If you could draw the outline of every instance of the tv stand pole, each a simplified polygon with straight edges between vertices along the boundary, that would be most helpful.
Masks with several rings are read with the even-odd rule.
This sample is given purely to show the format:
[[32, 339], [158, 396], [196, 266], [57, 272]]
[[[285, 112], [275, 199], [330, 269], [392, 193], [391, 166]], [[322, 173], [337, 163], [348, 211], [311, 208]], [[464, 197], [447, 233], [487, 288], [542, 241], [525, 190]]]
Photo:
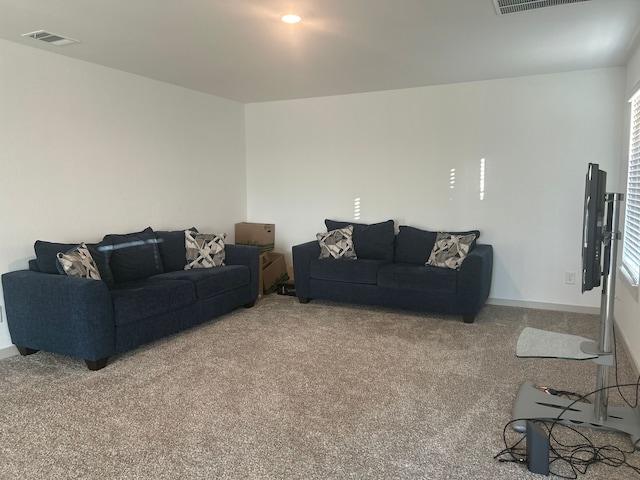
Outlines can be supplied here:
[[[561, 424], [613, 430], [629, 434], [634, 445], [640, 440], [640, 412], [639, 408], [623, 407], [609, 407], [608, 400], [611, 367], [614, 361], [613, 328], [613, 312], [614, 308], [617, 254], [617, 245], [620, 238], [619, 224], [620, 202], [624, 199], [624, 195], [619, 193], [606, 193], [607, 217], [606, 230], [603, 235], [604, 251], [603, 281], [600, 312], [601, 316], [601, 326], [599, 342], [594, 342], [579, 336], [551, 333], [528, 328], [523, 331], [519, 339], [516, 354], [520, 357], [549, 357], [579, 360], [590, 359], [597, 364], [596, 392], [593, 405], [585, 402], [574, 402], [568, 399], [549, 394], [537, 387], [530, 381], [523, 384], [517, 394], [513, 410], [513, 428], [520, 432], [526, 432], [526, 420], [556, 421]], [[558, 338], [555, 346], [561, 345], [562, 352], [554, 351], [542, 351], [540, 345], [548, 344], [550, 336]], [[536, 348], [530, 348], [533, 344]]]
[[[619, 229], [619, 209], [620, 203], [623, 199], [623, 194], [615, 193], [607, 193], [605, 198], [607, 203], [607, 224], [609, 228], [604, 234], [603, 242], [605, 246], [602, 293], [601, 298], [601, 328], [599, 342], [585, 342], [581, 347], [584, 352], [597, 355], [597, 358], [610, 357], [613, 361], [613, 316], [615, 297], [616, 269], [618, 242], [621, 237]], [[594, 405], [594, 416], [600, 422], [605, 422], [608, 418], [608, 400], [610, 372], [611, 364], [608, 362], [597, 364], [596, 391]]]

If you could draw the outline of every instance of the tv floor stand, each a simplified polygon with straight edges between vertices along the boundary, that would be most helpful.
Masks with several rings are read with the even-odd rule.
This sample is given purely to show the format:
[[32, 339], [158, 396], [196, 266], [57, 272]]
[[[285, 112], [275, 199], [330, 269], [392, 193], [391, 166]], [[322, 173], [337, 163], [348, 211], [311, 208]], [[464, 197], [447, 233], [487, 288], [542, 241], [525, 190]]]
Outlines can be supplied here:
[[608, 401], [610, 370], [614, 363], [613, 312], [615, 296], [615, 274], [617, 254], [617, 244], [621, 236], [619, 229], [619, 219], [620, 203], [623, 199], [623, 193], [606, 193], [607, 215], [606, 228], [603, 234], [604, 256], [602, 292], [601, 301], [601, 328], [599, 341], [595, 342], [580, 336], [554, 333], [525, 327], [519, 338], [515, 353], [519, 357], [539, 357], [594, 361], [597, 365], [596, 391], [594, 403], [577, 402], [549, 393], [548, 389], [540, 388], [528, 380], [520, 387], [515, 400], [513, 410], [513, 428], [520, 432], [526, 432], [526, 420], [555, 421], [562, 424], [618, 431], [629, 434], [634, 445], [640, 440], [640, 412], [639, 408], [623, 407], [609, 407]]

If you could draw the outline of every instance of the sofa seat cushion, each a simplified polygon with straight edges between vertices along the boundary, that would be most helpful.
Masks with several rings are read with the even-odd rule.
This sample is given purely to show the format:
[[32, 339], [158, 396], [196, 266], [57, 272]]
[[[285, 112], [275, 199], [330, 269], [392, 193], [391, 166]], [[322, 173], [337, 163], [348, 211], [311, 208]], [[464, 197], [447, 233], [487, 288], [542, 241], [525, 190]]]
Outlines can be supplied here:
[[381, 266], [389, 263], [383, 260], [358, 259], [354, 260], [340, 259], [316, 259], [311, 261], [310, 266], [310, 275], [311, 279], [353, 283], [374, 285], [378, 283], [378, 271]]
[[148, 280], [159, 283], [175, 281], [188, 281], [194, 285], [196, 295], [198, 299], [210, 298], [225, 292], [251, 284], [250, 283], [250, 272], [248, 267], [244, 265], [227, 265], [214, 268], [202, 268], [169, 272], [152, 277]]
[[383, 267], [379, 270], [378, 277], [378, 283], [381, 287], [402, 289], [406, 290], [427, 291], [440, 293], [455, 294], [457, 287], [457, 279], [458, 273], [456, 270], [427, 266], [422, 266], [404, 263], [395, 263]]
[[150, 278], [126, 283], [118, 284], [110, 291], [112, 300], [116, 325], [121, 325], [137, 321], [141, 319], [158, 315], [190, 304], [196, 301], [196, 294], [193, 282], [175, 280], [155, 281]]

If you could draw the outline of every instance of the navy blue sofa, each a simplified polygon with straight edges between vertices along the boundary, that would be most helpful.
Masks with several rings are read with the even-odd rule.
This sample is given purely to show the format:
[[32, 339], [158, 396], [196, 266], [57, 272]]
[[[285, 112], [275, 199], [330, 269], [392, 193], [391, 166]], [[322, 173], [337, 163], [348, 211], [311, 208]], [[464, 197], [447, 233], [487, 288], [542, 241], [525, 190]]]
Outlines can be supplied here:
[[[325, 220], [328, 231], [353, 225], [353, 241], [357, 260], [327, 258], [319, 259], [321, 249], [317, 239], [292, 247], [295, 287], [296, 295], [301, 303], [307, 303], [313, 298], [334, 301], [383, 306], [417, 311], [461, 315], [465, 323], [472, 323], [488, 298], [491, 284], [493, 263], [493, 250], [491, 245], [474, 242], [470, 251], [458, 269], [445, 268], [425, 265], [436, 240], [437, 232], [423, 230], [408, 226], [400, 226], [396, 235], [393, 220], [370, 225], [356, 223]], [[466, 232], [450, 232], [457, 234], [475, 233], [477, 239], [481, 234], [478, 230]]]
[[257, 247], [227, 244], [225, 248], [225, 266], [184, 270], [186, 252], [184, 231], [155, 231], [148, 228], [141, 232], [119, 235], [106, 235], [101, 243], [87, 245], [100, 273], [101, 280], [68, 276], [60, 270], [56, 253], [68, 251], [76, 245], [36, 241], [35, 246], [36, 259], [29, 262], [29, 269], [2, 274], [2, 281], [8, 325], [12, 340], [23, 356], [42, 350], [83, 359], [90, 370], [98, 370], [106, 365], [109, 357], [208, 320], [243, 306], [252, 307], [258, 297], [259, 252]]

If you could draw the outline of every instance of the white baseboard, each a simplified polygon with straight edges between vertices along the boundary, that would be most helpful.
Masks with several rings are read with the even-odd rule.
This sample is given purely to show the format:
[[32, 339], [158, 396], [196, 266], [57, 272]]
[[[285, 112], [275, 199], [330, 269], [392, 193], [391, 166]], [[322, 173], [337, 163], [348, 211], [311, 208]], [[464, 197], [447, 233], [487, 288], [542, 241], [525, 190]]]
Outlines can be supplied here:
[[574, 305], [557, 304], [551, 303], [510, 300], [491, 298], [489, 298], [486, 303], [489, 304], [501, 306], [506, 306], [544, 310], [549, 310], [567, 312], [600, 315], [600, 307], [590, 307]]
[[8, 358], [19, 354], [19, 353], [16, 347], [12, 345], [8, 347], [0, 349], [0, 359]]

